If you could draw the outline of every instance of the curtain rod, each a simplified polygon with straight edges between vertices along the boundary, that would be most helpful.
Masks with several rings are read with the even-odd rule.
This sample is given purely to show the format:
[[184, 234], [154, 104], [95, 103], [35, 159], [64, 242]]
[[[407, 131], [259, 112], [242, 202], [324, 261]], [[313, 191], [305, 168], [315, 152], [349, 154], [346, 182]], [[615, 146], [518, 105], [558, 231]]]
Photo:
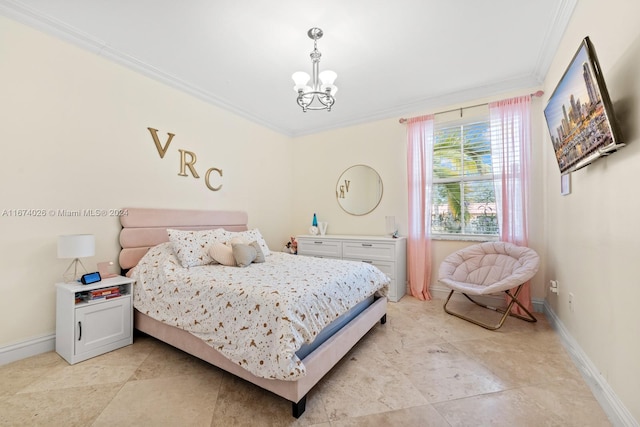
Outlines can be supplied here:
[[[462, 118], [462, 111], [465, 109], [475, 108], [476, 107], [488, 105], [490, 103], [480, 103], [482, 104], [477, 104], [469, 106], [462, 107], [433, 113], [433, 115], [436, 115], [443, 114], [456, 111], [460, 111]], [[540, 90], [530, 94], [531, 97], [541, 97], [544, 93], [544, 91]], [[405, 123], [409, 120], [405, 118], [400, 118], [398, 122], [402, 124]]]

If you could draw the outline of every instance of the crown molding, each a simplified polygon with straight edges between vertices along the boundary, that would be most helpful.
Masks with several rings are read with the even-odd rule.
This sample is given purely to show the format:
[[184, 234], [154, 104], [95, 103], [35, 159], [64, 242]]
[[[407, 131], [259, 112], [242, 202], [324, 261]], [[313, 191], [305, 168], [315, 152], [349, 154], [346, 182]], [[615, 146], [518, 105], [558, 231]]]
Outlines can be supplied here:
[[549, 27], [544, 39], [541, 51], [540, 51], [534, 72], [536, 79], [540, 82], [544, 81], [561, 41], [578, 1], [579, 0], [561, 0], [558, 5], [553, 21], [553, 25]]

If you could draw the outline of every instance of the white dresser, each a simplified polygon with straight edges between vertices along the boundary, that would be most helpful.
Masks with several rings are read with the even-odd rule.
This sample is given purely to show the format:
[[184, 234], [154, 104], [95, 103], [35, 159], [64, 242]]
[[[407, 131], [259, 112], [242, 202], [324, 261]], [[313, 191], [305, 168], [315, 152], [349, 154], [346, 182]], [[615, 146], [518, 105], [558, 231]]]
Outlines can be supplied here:
[[329, 235], [320, 236], [308, 235], [301, 235], [297, 237], [299, 255], [354, 260], [370, 263], [376, 266], [391, 279], [388, 294], [388, 299], [393, 302], [399, 301], [406, 292], [406, 237], [393, 238], [382, 236]]

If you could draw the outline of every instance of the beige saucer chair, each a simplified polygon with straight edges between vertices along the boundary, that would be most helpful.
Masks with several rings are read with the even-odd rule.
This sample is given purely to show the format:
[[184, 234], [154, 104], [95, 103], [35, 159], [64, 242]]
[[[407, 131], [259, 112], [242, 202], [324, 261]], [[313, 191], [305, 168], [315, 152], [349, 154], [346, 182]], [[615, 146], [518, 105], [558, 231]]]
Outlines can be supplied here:
[[[535, 275], [539, 266], [539, 255], [532, 249], [505, 242], [486, 242], [466, 247], [451, 254], [444, 259], [439, 270], [439, 282], [452, 289], [444, 305], [445, 312], [491, 330], [499, 329], [509, 315], [516, 317], [529, 322], [538, 321], [517, 299], [523, 285]], [[501, 319], [497, 325], [488, 324], [449, 310], [447, 306], [452, 296], [455, 291], [459, 292], [472, 302], [482, 307], [504, 313]], [[508, 303], [506, 308], [493, 307], [480, 303], [469, 296], [479, 296], [500, 293], [504, 292], [508, 297]], [[528, 316], [511, 313], [514, 303], [518, 305]], [[515, 288], [515, 293], [510, 291]]]

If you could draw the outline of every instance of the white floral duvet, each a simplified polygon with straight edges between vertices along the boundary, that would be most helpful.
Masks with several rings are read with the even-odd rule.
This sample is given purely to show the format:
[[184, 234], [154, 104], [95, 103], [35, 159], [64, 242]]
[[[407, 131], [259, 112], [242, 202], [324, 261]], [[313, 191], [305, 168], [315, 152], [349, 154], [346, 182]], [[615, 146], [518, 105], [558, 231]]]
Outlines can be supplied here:
[[312, 342], [322, 329], [357, 303], [374, 294], [386, 295], [389, 278], [374, 266], [361, 262], [316, 258], [273, 252], [264, 263], [254, 263], [245, 268], [217, 265], [183, 268], [174, 253], [169, 242], [151, 248], [131, 273], [131, 277], [136, 280], [134, 288], [134, 306], [141, 312], [155, 319], [185, 330], [198, 337], [230, 359], [257, 376], [274, 379], [295, 380], [305, 375], [305, 367], [295, 353], [303, 344]]

